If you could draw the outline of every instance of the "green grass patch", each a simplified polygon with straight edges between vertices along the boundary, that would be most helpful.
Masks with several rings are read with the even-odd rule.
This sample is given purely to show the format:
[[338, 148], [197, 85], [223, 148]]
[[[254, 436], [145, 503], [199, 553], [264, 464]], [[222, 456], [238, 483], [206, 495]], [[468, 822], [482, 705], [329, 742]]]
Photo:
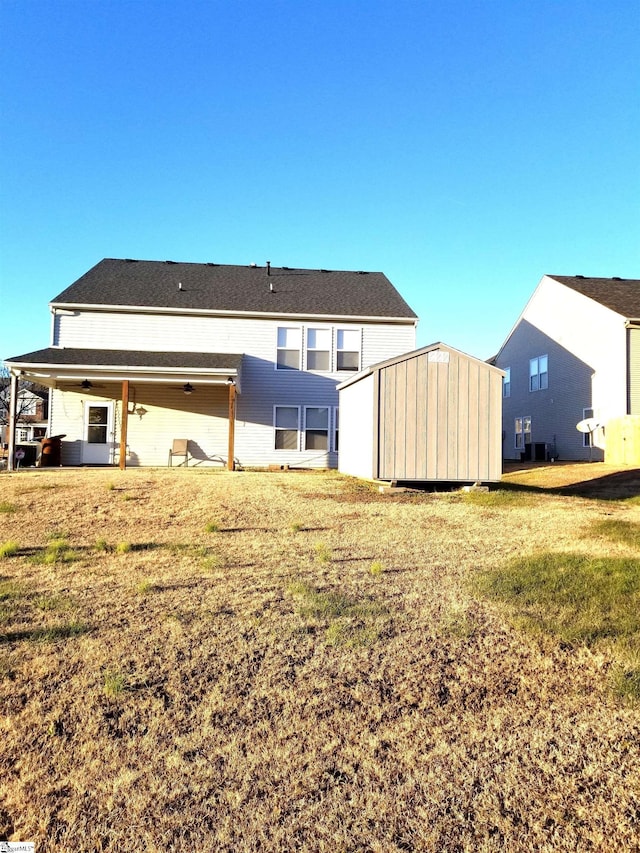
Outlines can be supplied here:
[[612, 518], [603, 520], [595, 524], [591, 527], [589, 533], [598, 536], [602, 536], [612, 541], [622, 544], [628, 545], [635, 548], [640, 548], [640, 524], [631, 522], [625, 520]]
[[61, 563], [68, 563], [73, 562], [78, 559], [78, 555], [70, 548], [66, 538], [53, 538], [44, 549], [40, 549], [30, 558], [33, 563], [40, 564], [51, 565]]
[[0, 545], [0, 559], [9, 558], [15, 556], [19, 553], [19, 543], [14, 540], [8, 540]]
[[297, 581], [288, 587], [289, 593], [298, 599], [297, 612], [305, 621], [325, 624], [325, 640], [328, 645], [337, 646], [341, 645], [358, 646], [369, 645], [379, 638], [386, 626], [388, 614], [386, 608], [380, 603], [368, 597], [356, 598], [334, 591], [321, 591], [304, 581]]
[[331, 562], [332, 556], [332, 551], [326, 543], [320, 541], [315, 543], [314, 548], [316, 559], [320, 564], [327, 564]]
[[567, 553], [544, 553], [514, 560], [503, 567], [482, 573], [474, 583], [479, 592], [495, 600], [506, 602], [514, 608], [516, 618], [523, 626], [550, 634], [567, 643], [583, 643], [590, 645], [603, 638], [629, 638], [640, 634], [640, 559], [607, 558]]
[[15, 513], [17, 510], [17, 505], [9, 502], [4, 501], [0, 501], [0, 513]]
[[47, 594], [42, 594], [34, 597], [34, 604], [36, 608], [44, 612], [54, 612], [67, 611], [73, 608], [73, 603], [70, 598], [61, 595]]
[[220, 532], [220, 525], [216, 522], [212, 521], [205, 524], [205, 532], [210, 533]]
[[129, 553], [132, 549], [131, 543], [125, 541], [121, 541], [116, 544], [115, 549], [116, 554], [124, 554]]
[[514, 490], [497, 489], [493, 491], [475, 491], [461, 492], [460, 495], [464, 503], [479, 507], [498, 508], [520, 506], [525, 505], [531, 502], [531, 496], [525, 496], [521, 492]]
[[20, 599], [24, 594], [24, 588], [18, 583], [9, 579], [7, 580], [0, 581], [0, 603]]

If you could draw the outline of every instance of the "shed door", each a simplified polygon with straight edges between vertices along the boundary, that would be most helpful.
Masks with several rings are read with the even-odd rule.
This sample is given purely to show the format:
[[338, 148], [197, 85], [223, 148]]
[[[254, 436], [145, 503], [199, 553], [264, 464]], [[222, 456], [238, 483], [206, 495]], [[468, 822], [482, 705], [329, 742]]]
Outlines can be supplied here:
[[114, 444], [113, 437], [113, 401], [103, 403], [86, 401], [84, 413], [84, 432], [82, 450], [82, 463], [95, 465], [110, 464], [113, 460], [113, 450]]

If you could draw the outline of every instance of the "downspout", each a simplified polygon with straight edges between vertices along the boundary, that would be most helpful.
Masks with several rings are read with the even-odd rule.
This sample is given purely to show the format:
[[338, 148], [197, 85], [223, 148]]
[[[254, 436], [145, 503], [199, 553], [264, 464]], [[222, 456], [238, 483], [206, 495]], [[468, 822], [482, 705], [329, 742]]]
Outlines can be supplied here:
[[18, 378], [16, 374], [11, 371], [10, 378], [10, 389], [9, 412], [8, 433], [9, 431], [7, 470], [12, 472], [15, 468], [15, 454], [16, 446], [15, 437], [17, 404], [17, 390]]

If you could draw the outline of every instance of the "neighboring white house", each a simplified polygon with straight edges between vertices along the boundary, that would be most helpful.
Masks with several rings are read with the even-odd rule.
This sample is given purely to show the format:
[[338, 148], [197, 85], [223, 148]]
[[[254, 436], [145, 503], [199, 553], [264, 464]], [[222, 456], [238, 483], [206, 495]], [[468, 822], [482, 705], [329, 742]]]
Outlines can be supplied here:
[[[507, 459], [525, 459], [603, 460], [608, 424], [640, 415], [640, 280], [545, 275], [496, 356], [490, 361], [505, 372], [503, 383], [503, 456]], [[591, 432], [579, 432], [575, 426], [586, 419], [597, 428]]]
[[[17, 393], [16, 430], [16, 442], [35, 442], [46, 434], [47, 426], [48, 395], [46, 391], [33, 390], [29, 388], [20, 388]], [[6, 416], [9, 404], [9, 386], [0, 392], [0, 405], [2, 409], [0, 427], [0, 444], [5, 445], [8, 439], [7, 434], [8, 429]]]
[[188, 439], [190, 464], [263, 465], [336, 467], [338, 444], [338, 383], [367, 366], [415, 347], [416, 316], [383, 273], [349, 272], [246, 266], [104, 259], [50, 302], [53, 336], [48, 348], [5, 360], [10, 372], [50, 386], [50, 435], [62, 435], [62, 464], [166, 465], [173, 439]]

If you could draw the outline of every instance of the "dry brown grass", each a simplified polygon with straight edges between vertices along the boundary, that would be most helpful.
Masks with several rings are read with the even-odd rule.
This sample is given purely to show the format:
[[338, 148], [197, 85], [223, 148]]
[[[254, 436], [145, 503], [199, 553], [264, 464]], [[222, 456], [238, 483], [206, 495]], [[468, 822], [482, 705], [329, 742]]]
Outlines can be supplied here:
[[[176, 469], [27, 471], [0, 475], [0, 498], [15, 509], [0, 518], [0, 542], [18, 542], [18, 554], [0, 559], [0, 698], [2, 705], [0, 776], [0, 838], [35, 841], [38, 853], [46, 851], [433, 851], [615, 851], [640, 849], [640, 711], [612, 694], [609, 677], [616, 662], [607, 647], [573, 647], [514, 629], [504, 609], [472, 594], [469, 580], [480, 572], [536, 550], [636, 554], [632, 547], [591, 533], [604, 518], [640, 522], [640, 507], [632, 501], [605, 501], [544, 491], [520, 490], [507, 499], [464, 499], [458, 494], [380, 494], [369, 486], [328, 473], [229, 473]], [[562, 487], [595, 477], [596, 465], [570, 475], [566, 465]]]

